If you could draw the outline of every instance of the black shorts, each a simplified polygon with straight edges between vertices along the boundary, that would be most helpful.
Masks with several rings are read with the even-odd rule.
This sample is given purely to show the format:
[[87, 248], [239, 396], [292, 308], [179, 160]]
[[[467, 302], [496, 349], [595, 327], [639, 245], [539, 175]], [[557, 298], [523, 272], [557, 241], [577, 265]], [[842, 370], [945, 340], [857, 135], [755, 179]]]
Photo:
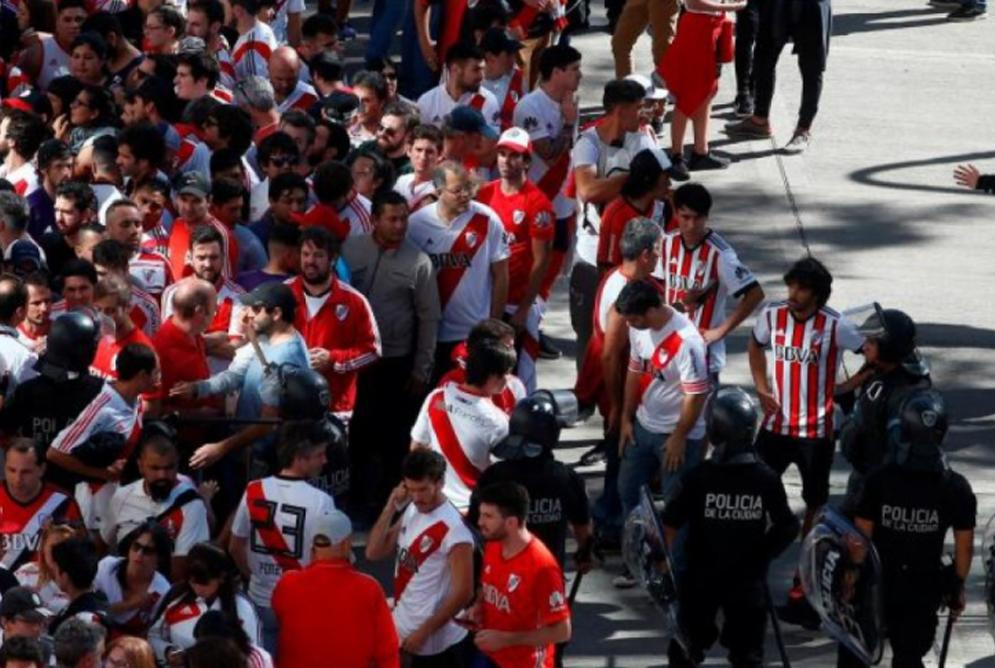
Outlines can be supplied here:
[[828, 439], [819, 439], [797, 438], [773, 433], [765, 429], [760, 429], [755, 445], [758, 454], [763, 461], [780, 475], [793, 463], [798, 467], [802, 481], [802, 497], [809, 508], [816, 508], [825, 504], [829, 496], [829, 480], [834, 454], [834, 443]]

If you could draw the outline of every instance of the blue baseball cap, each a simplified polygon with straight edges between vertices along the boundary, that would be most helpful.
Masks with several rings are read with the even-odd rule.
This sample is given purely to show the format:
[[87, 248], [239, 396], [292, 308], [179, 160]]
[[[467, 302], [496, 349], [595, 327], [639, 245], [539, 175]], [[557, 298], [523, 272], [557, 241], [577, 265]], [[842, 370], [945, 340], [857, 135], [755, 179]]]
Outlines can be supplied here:
[[494, 140], [498, 139], [498, 134], [496, 130], [486, 122], [484, 117], [479, 110], [469, 106], [462, 105], [454, 108], [446, 119], [445, 124], [446, 128], [460, 132], [479, 134], [490, 140]]

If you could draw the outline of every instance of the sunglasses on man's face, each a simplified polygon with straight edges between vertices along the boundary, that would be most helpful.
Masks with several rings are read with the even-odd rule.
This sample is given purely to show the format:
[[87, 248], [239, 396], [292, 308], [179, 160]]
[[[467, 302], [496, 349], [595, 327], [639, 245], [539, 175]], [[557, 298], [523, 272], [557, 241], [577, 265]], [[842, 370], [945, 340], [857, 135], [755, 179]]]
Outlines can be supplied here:
[[292, 163], [291, 158], [286, 156], [271, 156], [268, 161], [272, 166], [277, 167], [282, 167]]
[[145, 544], [135, 541], [131, 546], [131, 551], [136, 552], [140, 552], [146, 556], [152, 556], [156, 555], [157, 551], [155, 545]]

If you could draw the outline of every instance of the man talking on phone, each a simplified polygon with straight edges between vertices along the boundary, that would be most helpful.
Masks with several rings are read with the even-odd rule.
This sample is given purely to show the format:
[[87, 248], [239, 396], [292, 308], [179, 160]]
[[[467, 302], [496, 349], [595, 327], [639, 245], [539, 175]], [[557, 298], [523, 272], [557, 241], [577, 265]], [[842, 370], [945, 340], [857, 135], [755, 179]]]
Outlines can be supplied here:
[[393, 618], [401, 644], [402, 665], [406, 668], [469, 668], [473, 647], [466, 629], [452, 620], [470, 603], [473, 596], [473, 538], [459, 512], [443, 493], [446, 459], [434, 450], [416, 449], [407, 455], [402, 465], [402, 482], [395, 488], [371, 531], [366, 548], [366, 557], [371, 560], [383, 559], [398, 551], [395, 569]]

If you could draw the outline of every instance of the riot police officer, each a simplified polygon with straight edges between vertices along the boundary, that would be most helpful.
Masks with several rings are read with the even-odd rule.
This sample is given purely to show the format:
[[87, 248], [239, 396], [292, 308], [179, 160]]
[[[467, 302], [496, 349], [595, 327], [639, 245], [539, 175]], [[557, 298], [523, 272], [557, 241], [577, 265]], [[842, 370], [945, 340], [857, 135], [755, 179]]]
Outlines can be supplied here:
[[696, 666], [719, 635], [715, 616], [721, 607], [723, 614], [722, 644], [728, 648], [730, 664], [736, 668], [762, 666], [766, 615], [766, 575], [769, 562], [791, 544], [799, 532], [799, 521], [790, 510], [781, 478], [757, 457], [752, 446], [757, 420], [756, 405], [741, 388], [721, 388], [714, 397], [706, 433], [714, 448], [711, 458], [685, 474], [674, 496], [667, 501], [662, 517], [667, 543], [672, 543], [679, 529], [688, 527], [685, 548], [687, 570], [678, 574], [679, 622], [687, 639], [687, 652], [673, 639], [668, 650], [669, 666]]
[[[527, 524], [531, 532], [540, 538], [563, 567], [565, 562], [566, 532], [568, 523], [578, 544], [576, 559], [578, 569], [586, 571], [590, 567], [592, 535], [588, 502], [584, 482], [576, 472], [554, 458], [553, 447], [558, 443], [562, 422], [570, 420], [561, 411], [560, 404], [568, 403], [562, 394], [541, 390], [517, 403], [510, 418], [509, 435], [494, 448], [493, 454], [502, 460], [487, 468], [479, 478], [476, 490], [483, 489], [495, 482], [510, 481], [519, 483], [528, 491], [530, 502]], [[468, 515], [470, 526], [476, 526], [479, 503], [473, 494]]]
[[859, 329], [865, 337], [864, 351], [866, 377], [861, 385], [853, 410], [844, 423], [840, 431], [841, 450], [853, 467], [842, 509], [850, 515], [855, 508], [864, 477], [884, 460], [887, 440], [887, 422], [910, 391], [931, 387], [928, 365], [916, 349], [916, 328], [912, 319], [904, 312], [894, 309], [882, 309], [879, 304], [873, 303], [874, 312]]
[[[937, 609], [944, 602], [955, 617], [964, 609], [964, 581], [969, 571], [972, 558], [977, 501], [967, 480], [948, 468], [941, 448], [948, 426], [947, 410], [942, 396], [933, 389], [918, 389], [907, 395], [888, 422], [889, 454], [884, 465], [868, 474], [856, 510], [855, 525], [873, 540], [882, 564], [883, 615], [893, 652], [893, 667], [922, 666], [922, 658], [932, 647], [937, 624]], [[940, 568], [946, 532], [953, 528], [955, 551], [952, 572]], [[862, 662], [841, 645], [838, 663], [839, 667], [862, 666]]]

